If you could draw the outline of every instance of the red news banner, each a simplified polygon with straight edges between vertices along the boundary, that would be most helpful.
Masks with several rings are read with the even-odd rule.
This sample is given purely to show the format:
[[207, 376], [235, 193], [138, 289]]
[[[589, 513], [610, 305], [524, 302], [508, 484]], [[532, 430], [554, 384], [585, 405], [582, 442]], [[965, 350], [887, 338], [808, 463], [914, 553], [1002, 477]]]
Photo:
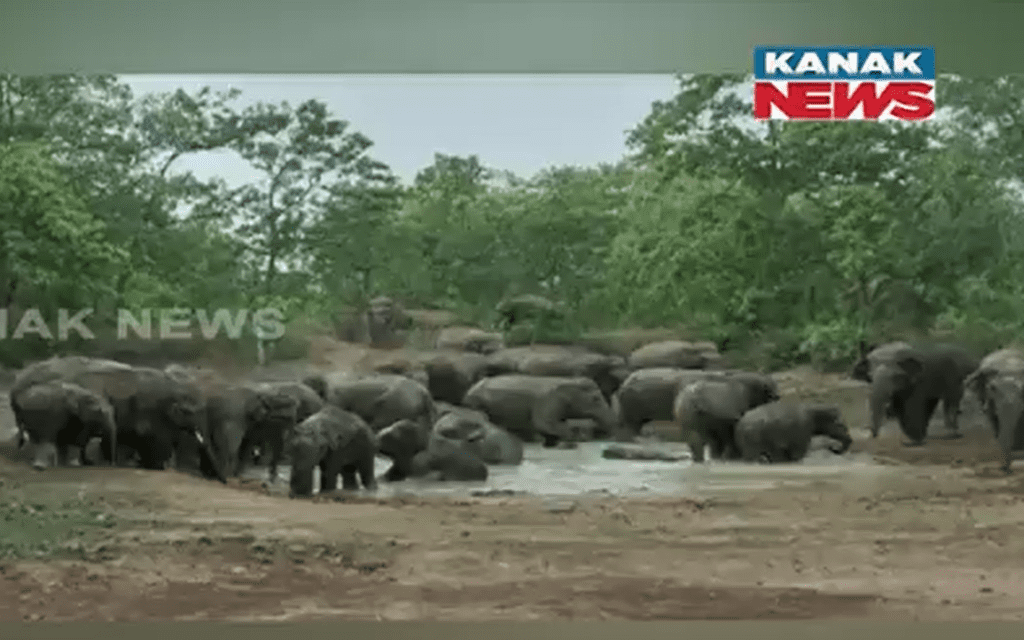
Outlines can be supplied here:
[[809, 121], [858, 120], [890, 120], [919, 121], [931, 119], [935, 112], [935, 53], [933, 47], [804, 47], [760, 46], [754, 48], [754, 115], [757, 120], [800, 120]]

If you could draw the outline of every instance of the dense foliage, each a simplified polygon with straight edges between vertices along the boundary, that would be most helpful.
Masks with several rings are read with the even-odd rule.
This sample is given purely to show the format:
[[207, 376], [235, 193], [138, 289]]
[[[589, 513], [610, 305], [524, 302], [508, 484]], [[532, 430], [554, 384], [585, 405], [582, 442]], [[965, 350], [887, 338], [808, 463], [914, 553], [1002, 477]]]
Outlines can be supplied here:
[[[676, 97], [656, 104], [628, 136], [628, 156], [615, 166], [549, 168], [530, 178], [499, 174], [472, 157], [440, 156], [405, 188], [373, 154], [372, 141], [317, 101], [235, 109], [232, 94], [178, 92], [137, 97], [114, 76], [0, 77], [0, 307], [8, 309], [8, 338], [22, 310], [91, 306], [109, 322], [113, 309], [150, 307], [203, 309], [278, 306], [291, 317], [327, 319], [385, 293], [411, 307], [449, 309], [482, 322], [500, 298], [532, 292], [564, 302], [578, 331], [630, 327], [684, 327], [694, 335], [768, 350], [772, 365], [849, 359], [859, 341], [941, 331], [989, 348], [1016, 338], [1024, 322], [1024, 230], [1020, 179], [1024, 177], [1024, 78], [991, 80], [941, 79], [938, 99], [944, 117], [930, 123], [757, 123], [750, 118], [749, 77], [701, 74], [681, 77]], [[264, 177], [238, 189], [216, 179], [206, 184], [182, 168], [181, 158], [208, 151], [235, 152]], [[22, 359], [27, 344], [3, 340], [0, 354], [9, 364]], [[56, 337], [32, 343], [37, 352], [64, 348]]]

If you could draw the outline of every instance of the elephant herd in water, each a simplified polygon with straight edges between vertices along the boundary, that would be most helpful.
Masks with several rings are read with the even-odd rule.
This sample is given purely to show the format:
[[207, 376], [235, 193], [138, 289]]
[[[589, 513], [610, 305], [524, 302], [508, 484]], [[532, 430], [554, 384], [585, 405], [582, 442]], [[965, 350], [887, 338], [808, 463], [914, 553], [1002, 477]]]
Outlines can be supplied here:
[[[225, 482], [252, 464], [266, 462], [273, 482], [284, 459], [291, 465], [290, 486], [292, 496], [312, 495], [315, 469], [320, 469], [320, 491], [336, 490], [339, 476], [344, 489], [376, 489], [375, 460], [379, 454], [392, 462], [380, 479], [486, 480], [489, 465], [518, 465], [523, 459], [524, 443], [539, 442], [546, 447], [571, 447], [583, 440], [635, 441], [649, 421], [674, 421], [697, 463], [710, 458], [765, 463], [796, 462], [805, 456], [813, 436], [827, 436], [835, 453], [846, 453], [853, 441], [838, 407], [780, 397], [778, 386], [768, 374], [722, 368], [714, 344], [665, 341], [642, 346], [627, 357], [602, 354], [582, 347], [543, 345], [507, 348], [478, 331], [440, 338], [437, 349], [410, 359], [395, 359], [364, 373], [345, 371], [319, 373], [291, 381], [230, 380], [210, 370], [174, 364], [162, 369], [81, 356], [57, 357], [33, 364], [20, 371], [9, 394], [20, 446], [33, 446], [33, 466], [135, 463], [146, 469], [179, 468]], [[1008, 473], [1012, 452], [1024, 446], [1024, 353], [1006, 348], [979, 359], [958, 345], [895, 342], [871, 348], [863, 344], [851, 377], [870, 383], [871, 436], [877, 436], [885, 416], [895, 417], [910, 446], [923, 444], [930, 418], [941, 400], [947, 430], [957, 435], [960, 404], [965, 388], [976, 394], [1003, 453], [1003, 467]], [[97, 455], [85, 453], [94, 439], [100, 440]]]

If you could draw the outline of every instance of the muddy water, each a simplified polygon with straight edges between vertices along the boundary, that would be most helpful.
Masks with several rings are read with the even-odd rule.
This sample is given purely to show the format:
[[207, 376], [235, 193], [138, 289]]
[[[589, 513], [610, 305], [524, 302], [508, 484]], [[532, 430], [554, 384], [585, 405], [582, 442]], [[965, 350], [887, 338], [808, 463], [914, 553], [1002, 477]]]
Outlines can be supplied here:
[[[837, 480], [846, 477], [869, 477], [892, 469], [878, 464], [867, 454], [837, 456], [827, 451], [814, 450], [800, 463], [768, 466], [733, 462], [716, 462], [695, 465], [688, 459], [675, 462], [618, 460], [602, 458], [601, 453], [606, 443], [583, 443], [574, 450], [546, 449], [537, 445], [527, 445], [523, 464], [516, 466], [491, 466], [489, 479], [484, 482], [438, 482], [411, 480], [395, 483], [381, 483], [376, 494], [382, 497], [396, 495], [463, 495], [496, 492], [512, 492], [548, 496], [575, 496], [594, 493], [627, 496], [680, 495], [705, 495], [718, 492], [764, 490], [791, 484], [803, 484], [826, 479]], [[270, 489], [274, 493], [287, 493], [288, 466], [279, 469], [279, 481]], [[673, 453], [689, 451], [684, 445], [665, 443], [658, 447]], [[243, 474], [249, 478], [266, 478], [266, 469], [252, 469]], [[390, 465], [390, 461], [378, 457], [377, 474], [383, 473]]]

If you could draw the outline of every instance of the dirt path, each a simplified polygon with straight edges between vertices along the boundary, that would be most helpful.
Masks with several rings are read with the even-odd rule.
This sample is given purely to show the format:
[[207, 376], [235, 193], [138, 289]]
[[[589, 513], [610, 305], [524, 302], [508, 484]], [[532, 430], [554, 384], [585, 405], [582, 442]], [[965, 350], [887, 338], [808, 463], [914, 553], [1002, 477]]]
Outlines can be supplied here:
[[[975, 428], [959, 441], [934, 440], [921, 449], [904, 449], [890, 427], [878, 441], [858, 440], [855, 446], [893, 461], [883, 472], [739, 495], [638, 500], [599, 497], [557, 501], [515, 497], [380, 499], [338, 495], [298, 501], [271, 496], [255, 481], [222, 486], [178, 473], [99, 468], [32, 471], [22, 463], [0, 458], [0, 521], [10, 558], [0, 561], [0, 620], [282, 620], [330, 618], [359, 620], [710, 619], [892, 618], [930, 620], [1024, 619], [1024, 468], [1009, 478], [995, 473], [996, 450], [990, 434]], [[785, 392], [837, 402], [862, 437], [865, 389], [831, 377], [799, 372], [781, 378]], [[40, 547], [49, 539], [61, 547], [59, 553]]]

